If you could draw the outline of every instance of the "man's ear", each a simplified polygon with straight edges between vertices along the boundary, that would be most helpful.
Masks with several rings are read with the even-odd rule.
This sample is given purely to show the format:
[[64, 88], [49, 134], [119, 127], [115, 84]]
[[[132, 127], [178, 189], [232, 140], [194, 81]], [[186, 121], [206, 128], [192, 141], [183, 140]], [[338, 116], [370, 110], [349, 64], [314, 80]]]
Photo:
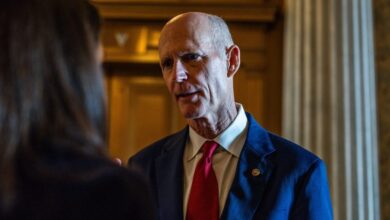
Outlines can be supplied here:
[[228, 77], [234, 76], [235, 74], [238, 70], [240, 66], [240, 50], [238, 46], [236, 45], [232, 45], [231, 47], [227, 49], [227, 58], [228, 66], [227, 64], [228, 70], [227, 68]]

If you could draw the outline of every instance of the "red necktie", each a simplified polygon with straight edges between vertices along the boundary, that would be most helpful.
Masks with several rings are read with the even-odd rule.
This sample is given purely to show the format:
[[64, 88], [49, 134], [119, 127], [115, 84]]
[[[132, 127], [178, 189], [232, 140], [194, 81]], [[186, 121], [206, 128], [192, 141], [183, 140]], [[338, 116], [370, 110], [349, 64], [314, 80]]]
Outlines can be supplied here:
[[211, 141], [207, 141], [202, 145], [203, 153], [202, 158], [198, 163], [194, 175], [192, 185], [189, 197], [186, 218], [188, 220], [218, 220], [219, 216], [218, 184], [215, 173], [212, 166], [212, 157], [214, 152], [218, 146], [218, 143]]

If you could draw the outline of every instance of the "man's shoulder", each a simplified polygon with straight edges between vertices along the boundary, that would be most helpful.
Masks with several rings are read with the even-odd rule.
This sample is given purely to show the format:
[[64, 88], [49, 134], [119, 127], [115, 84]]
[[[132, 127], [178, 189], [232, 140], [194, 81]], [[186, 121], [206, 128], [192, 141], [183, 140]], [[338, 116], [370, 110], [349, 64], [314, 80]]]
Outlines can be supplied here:
[[294, 152], [301, 155], [305, 155], [309, 156], [316, 157], [313, 153], [306, 149], [302, 146], [285, 138], [273, 133], [269, 132], [268, 132], [270, 139], [274, 146], [280, 150], [286, 151], [288, 153], [294, 153]]
[[319, 157], [307, 149], [295, 143], [277, 135], [272, 133], [269, 133], [270, 140], [275, 148], [275, 153], [273, 156], [274, 159], [278, 161], [282, 161], [284, 165], [292, 167], [300, 168], [305, 170], [313, 166], [317, 166], [323, 162]]
[[249, 125], [248, 138], [252, 141], [259, 141], [263, 143], [262, 147], [266, 147], [268, 152], [272, 152], [269, 155], [272, 159], [276, 163], [294, 167], [309, 167], [317, 163], [322, 163], [321, 159], [313, 153], [298, 144], [297, 144], [271, 132], [261, 127], [251, 115], [247, 113], [247, 115], [250, 126]]

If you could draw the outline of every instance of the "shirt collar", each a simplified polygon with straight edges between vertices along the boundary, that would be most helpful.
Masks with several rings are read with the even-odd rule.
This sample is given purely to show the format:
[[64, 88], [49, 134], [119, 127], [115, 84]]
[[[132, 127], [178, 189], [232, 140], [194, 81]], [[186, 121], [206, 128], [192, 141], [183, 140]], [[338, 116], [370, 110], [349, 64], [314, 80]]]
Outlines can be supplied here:
[[[229, 126], [220, 134], [212, 140], [218, 143], [221, 147], [235, 156], [239, 157], [241, 150], [243, 146], [233, 143], [238, 140], [240, 136], [245, 135], [246, 128], [248, 123], [243, 106], [236, 102], [236, 107], [238, 110], [237, 116]], [[199, 151], [204, 142], [208, 140], [200, 135], [193, 129], [189, 126], [189, 141], [192, 143], [190, 144], [191, 148], [187, 160], [192, 160]]]

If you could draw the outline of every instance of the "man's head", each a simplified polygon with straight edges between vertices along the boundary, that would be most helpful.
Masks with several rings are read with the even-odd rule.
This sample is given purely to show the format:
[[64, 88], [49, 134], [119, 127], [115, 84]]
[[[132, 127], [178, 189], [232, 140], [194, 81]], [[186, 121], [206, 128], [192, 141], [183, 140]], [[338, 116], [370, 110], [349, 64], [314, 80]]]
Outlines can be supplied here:
[[197, 12], [191, 12], [176, 16], [167, 23], [162, 30], [159, 45], [160, 63], [165, 81], [169, 91], [174, 97], [178, 104], [180, 110], [186, 119], [195, 119], [211, 117], [218, 117], [225, 112], [234, 106], [233, 77], [240, 65], [240, 50], [233, 42], [228, 28], [225, 22], [220, 18], [216, 16]]

